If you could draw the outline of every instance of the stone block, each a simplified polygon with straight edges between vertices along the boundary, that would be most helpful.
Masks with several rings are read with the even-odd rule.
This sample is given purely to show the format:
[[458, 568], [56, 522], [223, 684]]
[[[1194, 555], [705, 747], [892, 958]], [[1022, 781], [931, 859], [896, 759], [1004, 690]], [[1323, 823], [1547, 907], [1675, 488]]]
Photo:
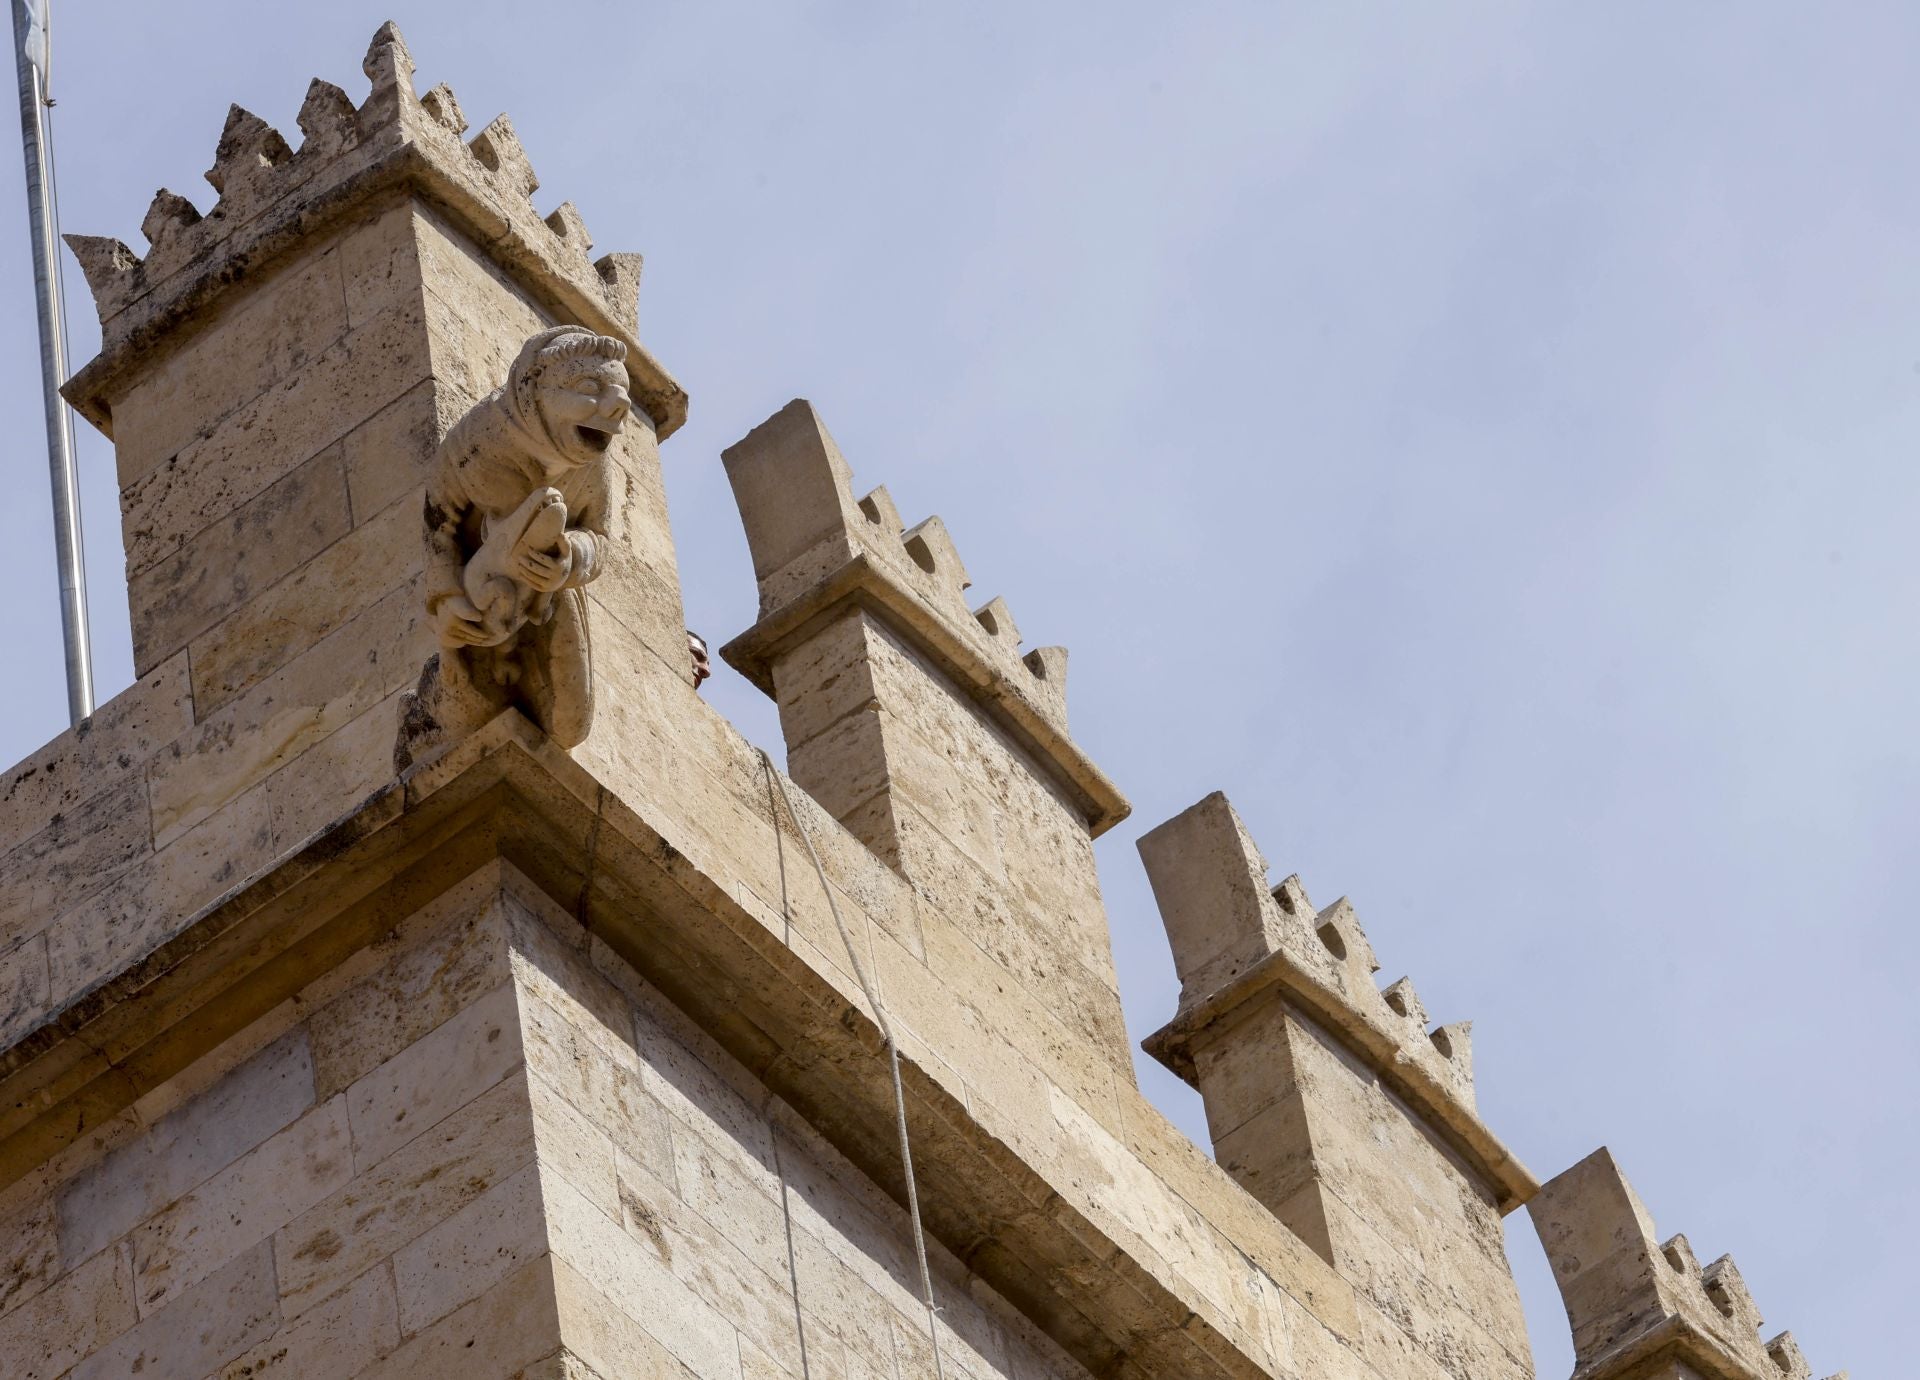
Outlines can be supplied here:
[[208, 1380], [352, 1380], [401, 1343], [392, 1277], [384, 1262], [264, 1341], [230, 1361]]
[[337, 1097], [317, 1107], [154, 1215], [131, 1234], [137, 1294], [143, 1316], [153, 1313], [351, 1179], [352, 1169], [346, 1101]]
[[[135, 1324], [137, 1318], [129, 1257], [123, 1246], [84, 1259], [56, 1283], [0, 1317], [0, 1371], [14, 1380], [58, 1380]], [[115, 1380], [131, 1373], [122, 1369]]]
[[371, 516], [267, 590], [257, 594], [192, 641], [193, 702], [203, 718], [346, 623], [390, 591], [411, 582], [423, 567], [418, 501], [398, 502]]
[[[545, 1183], [553, 1253], [628, 1318], [642, 1326], [660, 1346], [702, 1380], [739, 1380], [738, 1350], [733, 1326], [672, 1273], [657, 1251], [641, 1244], [564, 1180], [555, 1177]], [[600, 1364], [591, 1351], [583, 1351], [591, 1363]]]
[[172, 1310], [153, 1313], [72, 1369], [70, 1380], [118, 1380], [138, 1376], [205, 1376], [274, 1333], [281, 1324], [270, 1244], [265, 1240], [172, 1302]]
[[273, 1240], [285, 1316], [299, 1316], [375, 1263], [396, 1252], [532, 1161], [534, 1148], [524, 1073], [516, 1073], [399, 1149], [281, 1229]]
[[[350, 431], [343, 441], [349, 493], [356, 520], [364, 524], [398, 503], [410, 509], [417, 523], [421, 496], [436, 446], [458, 418], [475, 400], [429, 377]], [[412, 536], [417, 547], [420, 539], [417, 525]]]
[[370, 1168], [488, 1090], [521, 1066], [523, 1057], [515, 988], [504, 983], [366, 1074], [347, 1089], [346, 1102], [351, 1114], [353, 1162], [360, 1169]]
[[[561, 1342], [552, 1257], [544, 1256], [523, 1267], [488, 1291], [414, 1336], [362, 1374], [359, 1380], [517, 1380], [530, 1365], [554, 1354]], [[659, 1372], [636, 1370], [609, 1374], [651, 1375]]]
[[119, 973], [172, 937], [198, 910], [250, 879], [273, 858], [271, 828], [263, 790], [243, 792], [168, 841], [168, 845], [59, 917], [46, 931], [52, 1004], [60, 1007]]
[[418, 932], [396, 937], [398, 946], [376, 970], [312, 1014], [308, 1022], [316, 1090], [322, 1098], [340, 1091], [479, 1000], [510, 976], [505, 923], [495, 899], [498, 884], [492, 871], [482, 871], [453, 888], [430, 905]]
[[[143, 671], [164, 660], [336, 543], [351, 527], [343, 448], [334, 444], [202, 530], [171, 555], [131, 575], [128, 588], [136, 667]], [[331, 590], [310, 588], [310, 596], [331, 599]]]
[[410, 1336], [423, 1331], [450, 1312], [479, 1297], [527, 1265], [546, 1255], [548, 1247], [539, 1165], [531, 1162], [396, 1253], [393, 1262], [402, 1332]]
[[113, 433], [121, 487], [131, 484], [214, 428], [230, 413], [266, 392], [275, 382], [299, 372], [347, 332], [346, 303], [337, 248], [323, 248], [265, 280], [211, 328], [194, 337], [131, 386], [113, 405]]
[[183, 654], [173, 657], [97, 707], [92, 716], [63, 733], [0, 777], [0, 850], [11, 848], [84, 800], [101, 793], [140, 768], [154, 752], [192, 726], [194, 710], [188, 658]]
[[609, 1057], [606, 1045], [577, 1030], [574, 1023], [530, 993], [523, 998], [521, 1012], [528, 1068], [555, 1089], [569, 1104], [633, 1156], [652, 1166], [672, 1163], [666, 1110], [649, 1092], [636, 1059], [630, 1052], [624, 1061]]
[[173, 839], [415, 678], [430, 645], [417, 589], [410, 585], [396, 589], [239, 698], [227, 704], [155, 757], [148, 774], [153, 807], [156, 848], [165, 848]]
[[647, 1377], [652, 1380], [691, 1380], [699, 1374], [625, 1309], [594, 1287], [587, 1275], [556, 1255], [549, 1258], [560, 1328], [570, 1352], [575, 1352], [600, 1377]]
[[265, 791], [276, 850], [282, 856], [288, 855], [354, 812], [359, 805], [394, 781], [393, 744], [402, 713], [402, 690], [395, 690], [346, 724], [276, 769], [267, 781]]
[[147, 1131], [86, 1168], [60, 1190], [57, 1200], [61, 1257], [70, 1263], [83, 1260], [294, 1122], [313, 1105], [313, 1074], [304, 1030], [295, 1029], [261, 1050], [196, 1098], [161, 1119]]
[[40, 1192], [0, 1218], [0, 1317], [39, 1295], [60, 1276], [61, 1266], [52, 1195]]
[[0, 1048], [6, 1048], [32, 1028], [49, 1008], [51, 1000], [51, 973], [46, 936], [38, 933], [0, 954]]
[[151, 853], [151, 824], [143, 781], [134, 776], [51, 817], [44, 828], [19, 843], [0, 859], [0, 952], [41, 931], [56, 915], [110, 882]]
[[123, 526], [129, 575], [136, 575], [181, 549], [200, 532], [280, 480], [429, 375], [424, 304], [398, 304], [322, 351], [304, 368], [227, 417], [210, 434], [190, 444], [131, 483], [122, 493]]
[[578, 1112], [560, 1092], [539, 1075], [529, 1077], [529, 1091], [534, 1121], [537, 1159], [541, 1165], [568, 1181], [604, 1213], [617, 1219], [620, 1211], [614, 1142], [606, 1132]]

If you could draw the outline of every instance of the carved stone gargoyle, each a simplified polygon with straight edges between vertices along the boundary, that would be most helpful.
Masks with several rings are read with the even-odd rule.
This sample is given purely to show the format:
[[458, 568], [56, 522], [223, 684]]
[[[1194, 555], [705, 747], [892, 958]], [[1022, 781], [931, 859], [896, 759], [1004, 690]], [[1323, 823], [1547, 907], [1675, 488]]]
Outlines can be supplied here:
[[519, 708], [563, 748], [580, 744], [591, 729], [594, 701], [587, 605], [582, 590], [606, 565], [611, 484], [607, 453], [631, 410], [623, 342], [574, 325], [542, 331], [523, 345], [504, 384], [478, 403], [451, 429], [437, 451], [426, 488], [423, 517], [426, 546], [426, 606], [440, 644], [405, 707], [395, 762], [402, 768], [437, 744], [478, 727], [506, 707]]

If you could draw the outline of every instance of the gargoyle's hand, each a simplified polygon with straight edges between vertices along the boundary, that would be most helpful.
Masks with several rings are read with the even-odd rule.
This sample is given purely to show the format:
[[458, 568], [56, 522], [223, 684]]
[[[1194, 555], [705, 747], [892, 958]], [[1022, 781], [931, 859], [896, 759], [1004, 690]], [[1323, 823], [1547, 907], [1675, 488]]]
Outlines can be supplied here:
[[441, 601], [435, 611], [438, 638], [442, 646], [454, 647], [484, 644], [489, 641], [489, 635], [483, 625], [484, 619], [479, 609], [465, 595], [450, 595]]
[[563, 587], [572, 569], [572, 550], [570, 545], [564, 545], [554, 552], [524, 551], [515, 552], [513, 575], [538, 592], [551, 593]]

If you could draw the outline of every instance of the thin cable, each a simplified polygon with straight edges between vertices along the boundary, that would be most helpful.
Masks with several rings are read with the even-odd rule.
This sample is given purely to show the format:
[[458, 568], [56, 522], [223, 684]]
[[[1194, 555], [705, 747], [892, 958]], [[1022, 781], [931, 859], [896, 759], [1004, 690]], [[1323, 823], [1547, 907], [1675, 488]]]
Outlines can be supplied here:
[[898, 1049], [884, 1006], [864, 971], [809, 832], [793, 806], [783, 780], [764, 749], [756, 749], [806, 847], [855, 976], [872, 1009], [886, 1045], [895, 1104], [897, 1130], [905, 1179], [912, 1233], [927, 1315], [935, 1380], [944, 1380], [937, 1325], [937, 1314], [912, 1160]]
[[777, 1121], [770, 1117], [768, 1122], [775, 1172], [780, 1184], [782, 1213], [786, 1239], [790, 1283], [793, 1296], [802, 1380], [811, 1380], [805, 1334], [804, 1316], [800, 1301], [800, 1289], [797, 1270], [797, 1256], [787, 1182], [780, 1152], [780, 1133]]

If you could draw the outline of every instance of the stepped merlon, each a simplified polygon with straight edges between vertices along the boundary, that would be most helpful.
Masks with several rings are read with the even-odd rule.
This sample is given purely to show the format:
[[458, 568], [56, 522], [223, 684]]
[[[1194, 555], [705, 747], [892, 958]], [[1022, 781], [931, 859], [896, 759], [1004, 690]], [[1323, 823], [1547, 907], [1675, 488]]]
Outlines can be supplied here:
[[1345, 897], [1316, 910], [1296, 875], [1270, 886], [1267, 863], [1226, 797], [1217, 792], [1141, 838], [1139, 846], [1168, 935], [1183, 988], [1175, 1020], [1145, 1040], [1145, 1049], [1189, 1083], [1200, 1086], [1196, 1055], [1245, 1004], [1278, 995], [1335, 1038], [1420, 1114], [1429, 1127], [1482, 1175], [1505, 1212], [1526, 1201], [1538, 1184], [1482, 1122], [1474, 1110], [1469, 1021], [1428, 1028], [1426, 1011], [1407, 977], [1382, 990], [1375, 984], [1379, 963], [1352, 907]]
[[416, 100], [411, 57], [396, 27], [388, 23], [376, 35], [364, 65], [373, 89], [357, 108], [338, 86], [314, 80], [297, 119], [303, 139], [297, 150], [256, 115], [232, 106], [206, 178], [219, 197], [203, 216], [186, 198], [163, 188], [141, 224], [151, 248], [144, 259], [117, 238], [67, 235], [88, 282], [103, 326], [101, 355], [75, 375], [64, 390], [76, 409], [111, 435], [110, 395], [135, 358], [145, 368], [181, 325], [196, 325], [226, 296], [269, 273], [283, 258], [387, 190], [416, 192], [468, 232], [494, 262], [560, 316], [624, 341], [639, 403], [664, 439], [685, 420], [686, 394], [636, 339], [639, 256], [613, 253], [590, 261], [588, 232], [570, 202], [543, 218], [529, 200], [540, 183], [508, 117], [500, 115], [464, 145], [465, 119], [450, 88], [443, 83]]
[[1719, 1380], [1811, 1380], [1811, 1370], [1790, 1332], [1761, 1341], [1762, 1316], [1730, 1254], [1702, 1268], [1685, 1235], [1658, 1241], [1653, 1218], [1609, 1151], [1603, 1147], [1545, 1185], [1527, 1206], [1558, 1282], [1572, 1331], [1576, 1355], [1575, 1380], [1625, 1380], [1629, 1377], [1684, 1377], [1697, 1373]]
[[884, 487], [856, 500], [850, 467], [810, 403], [794, 399], [722, 455], [751, 548], [758, 585], [760, 621], [721, 650], [724, 658], [770, 695], [775, 694], [771, 665], [833, 609], [854, 604], [873, 611], [972, 698], [1070, 793], [1095, 836], [1125, 817], [1129, 808], [1117, 789], [1073, 741], [1068, 731], [1065, 700], [1066, 650], [1048, 646], [1020, 655], [1018, 633], [1004, 599], [994, 598], [975, 611], [966, 600], [970, 580], [946, 526], [937, 515], [907, 528]]

